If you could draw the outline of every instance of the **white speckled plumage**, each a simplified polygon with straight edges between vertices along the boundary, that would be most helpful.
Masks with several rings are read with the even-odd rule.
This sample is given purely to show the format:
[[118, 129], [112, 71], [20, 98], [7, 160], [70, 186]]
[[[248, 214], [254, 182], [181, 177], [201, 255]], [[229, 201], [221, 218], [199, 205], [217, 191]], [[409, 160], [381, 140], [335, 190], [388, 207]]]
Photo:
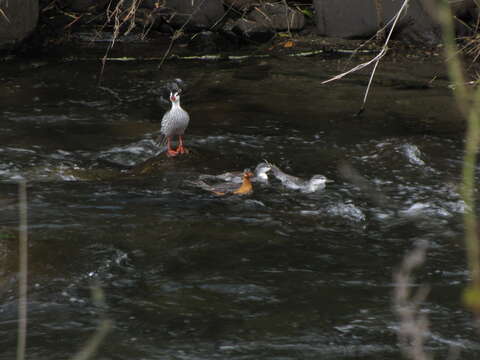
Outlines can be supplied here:
[[177, 136], [183, 135], [185, 131], [188, 126], [190, 118], [188, 113], [181, 107], [180, 102], [180, 97], [179, 93], [171, 93], [170, 98], [172, 104], [171, 109], [166, 112], [163, 117], [161, 123], [161, 127], [160, 132], [163, 137], [162, 139], [162, 143], [165, 143], [168, 137]]

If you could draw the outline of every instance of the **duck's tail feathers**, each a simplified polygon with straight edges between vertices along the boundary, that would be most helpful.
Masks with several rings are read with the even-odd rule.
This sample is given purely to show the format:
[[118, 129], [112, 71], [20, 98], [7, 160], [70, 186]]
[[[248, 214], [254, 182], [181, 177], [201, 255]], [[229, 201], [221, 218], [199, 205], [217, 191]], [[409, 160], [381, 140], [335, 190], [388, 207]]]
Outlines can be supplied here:
[[163, 134], [161, 134], [155, 139], [159, 146], [163, 146], [166, 145], [167, 141], [167, 137]]
[[207, 191], [213, 191], [213, 187], [209, 185], [202, 180], [197, 180], [193, 181], [191, 180], [187, 180], [184, 182], [188, 185], [200, 188]]

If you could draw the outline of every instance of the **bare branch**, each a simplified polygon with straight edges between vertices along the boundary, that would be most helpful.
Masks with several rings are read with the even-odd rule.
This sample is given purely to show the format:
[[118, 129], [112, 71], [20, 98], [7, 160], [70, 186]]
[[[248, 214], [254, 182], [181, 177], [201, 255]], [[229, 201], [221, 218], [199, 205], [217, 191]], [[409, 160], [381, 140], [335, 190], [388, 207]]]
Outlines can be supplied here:
[[407, 357], [416, 360], [431, 360], [431, 356], [426, 352], [424, 347], [425, 341], [428, 335], [429, 323], [426, 315], [421, 312], [420, 306], [425, 300], [429, 292], [429, 288], [425, 286], [420, 287], [416, 292], [412, 293], [413, 274], [414, 270], [423, 264], [425, 260], [425, 256], [428, 245], [426, 241], [417, 243], [416, 247], [405, 256], [399, 270], [395, 272], [393, 277], [395, 285], [393, 302], [394, 310], [400, 320], [400, 325], [397, 333], [401, 349]]
[[[387, 53], [388, 49], [388, 44], [390, 40], [392, 34], [399, 19], [403, 12], [406, 8], [410, 0], [405, 0], [396, 15], [388, 22], [386, 26], [393, 20], [393, 22], [384, 44], [379, 54], [378, 54], [372, 59], [364, 63], [360, 64], [353, 68], [341, 74], [335, 76], [322, 82], [322, 85], [332, 81], [340, 79], [347, 75], [359, 70], [374, 63], [375, 63], [374, 67], [370, 76], [369, 82], [367, 86], [363, 100], [362, 106], [359, 113], [363, 112], [369, 92], [374, 75], [379, 62], [382, 57]], [[385, 27], [377, 31], [377, 33], [383, 30]]]

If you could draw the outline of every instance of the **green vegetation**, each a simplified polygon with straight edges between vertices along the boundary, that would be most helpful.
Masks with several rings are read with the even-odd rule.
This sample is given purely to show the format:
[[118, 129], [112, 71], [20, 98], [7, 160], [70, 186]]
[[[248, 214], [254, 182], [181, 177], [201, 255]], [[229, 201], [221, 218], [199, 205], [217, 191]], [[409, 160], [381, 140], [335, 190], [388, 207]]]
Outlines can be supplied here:
[[437, 4], [438, 18], [442, 26], [445, 51], [446, 63], [451, 81], [455, 86], [454, 94], [461, 112], [467, 120], [467, 129], [465, 139], [465, 152], [463, 166], [461, 194], [466, 206], [464, 217], [466, 253], [471, 278], [471, 282], [464, 295], [466, 305], [477, 314], [480, 314], [480, 248], [478, 242], [478, 237], [474, 190], [475, 186], [475, 171], [477, 160], [477, 155], [480, 138], [480, 88], [472, 88], [468, 87], [464, 71], [464, 67], [461, 61], [458, 46], [455, 40], [453, 17], [448, 0], [442, 0]]

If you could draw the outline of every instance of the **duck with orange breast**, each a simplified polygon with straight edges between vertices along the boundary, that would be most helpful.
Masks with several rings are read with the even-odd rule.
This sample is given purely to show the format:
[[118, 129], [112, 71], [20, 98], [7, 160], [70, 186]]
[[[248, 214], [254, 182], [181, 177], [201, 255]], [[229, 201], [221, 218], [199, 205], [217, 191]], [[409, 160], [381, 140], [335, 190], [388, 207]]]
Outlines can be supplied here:
[[[226, 182], [230, 182], [240, 184], [243, 182], [244, 172], [236, 171], [232, 172], [227, 172], [222, 174], [216, 175], [212, 175], [204, 174], [199, 176], [200, 180], [210, 179], [217, 180], [222, 180]], [[254, 171], [254, 176], [250, 178], [250, 181], [255, 182], [263, 183], [264, 184], [268, 184], [268, 173], [271, 169], [270, 164], [265, 161], [257, 165]]]
[[[185, 131], [188, 126], [190, 118], [189, 114], [180, 106], [180, 96], [181, 90], [179, 89], [176, 91], [171, 91], [170, 96], [171, 108], [164, 115], [161, 122], [161, 125], [159, 141], [161, 145], [167, 143], [167, 156], [172, 157], [182, 154], [187, 154], [188, 150], [184, 145], [184, 141], [183, 136]], [[178, 147], [174, 150], [172, 147], [172, 141], [175, 136], [178, 136]]]
[[227, 195], [245, 195], [250, 194], [253, 190], [252, 184], [250, 180], [254, 175], [249, 169], [245, 169], [242, 176], [242, 183], [240, 184], [233, 182], [226, 182], [214, 184], [212, 185], [208, 184], [202, 180], [194, 181], [188, 181], [189, 184], [200, 188], [206, 191], [212, 192], [216, 195], [220, 196]]

